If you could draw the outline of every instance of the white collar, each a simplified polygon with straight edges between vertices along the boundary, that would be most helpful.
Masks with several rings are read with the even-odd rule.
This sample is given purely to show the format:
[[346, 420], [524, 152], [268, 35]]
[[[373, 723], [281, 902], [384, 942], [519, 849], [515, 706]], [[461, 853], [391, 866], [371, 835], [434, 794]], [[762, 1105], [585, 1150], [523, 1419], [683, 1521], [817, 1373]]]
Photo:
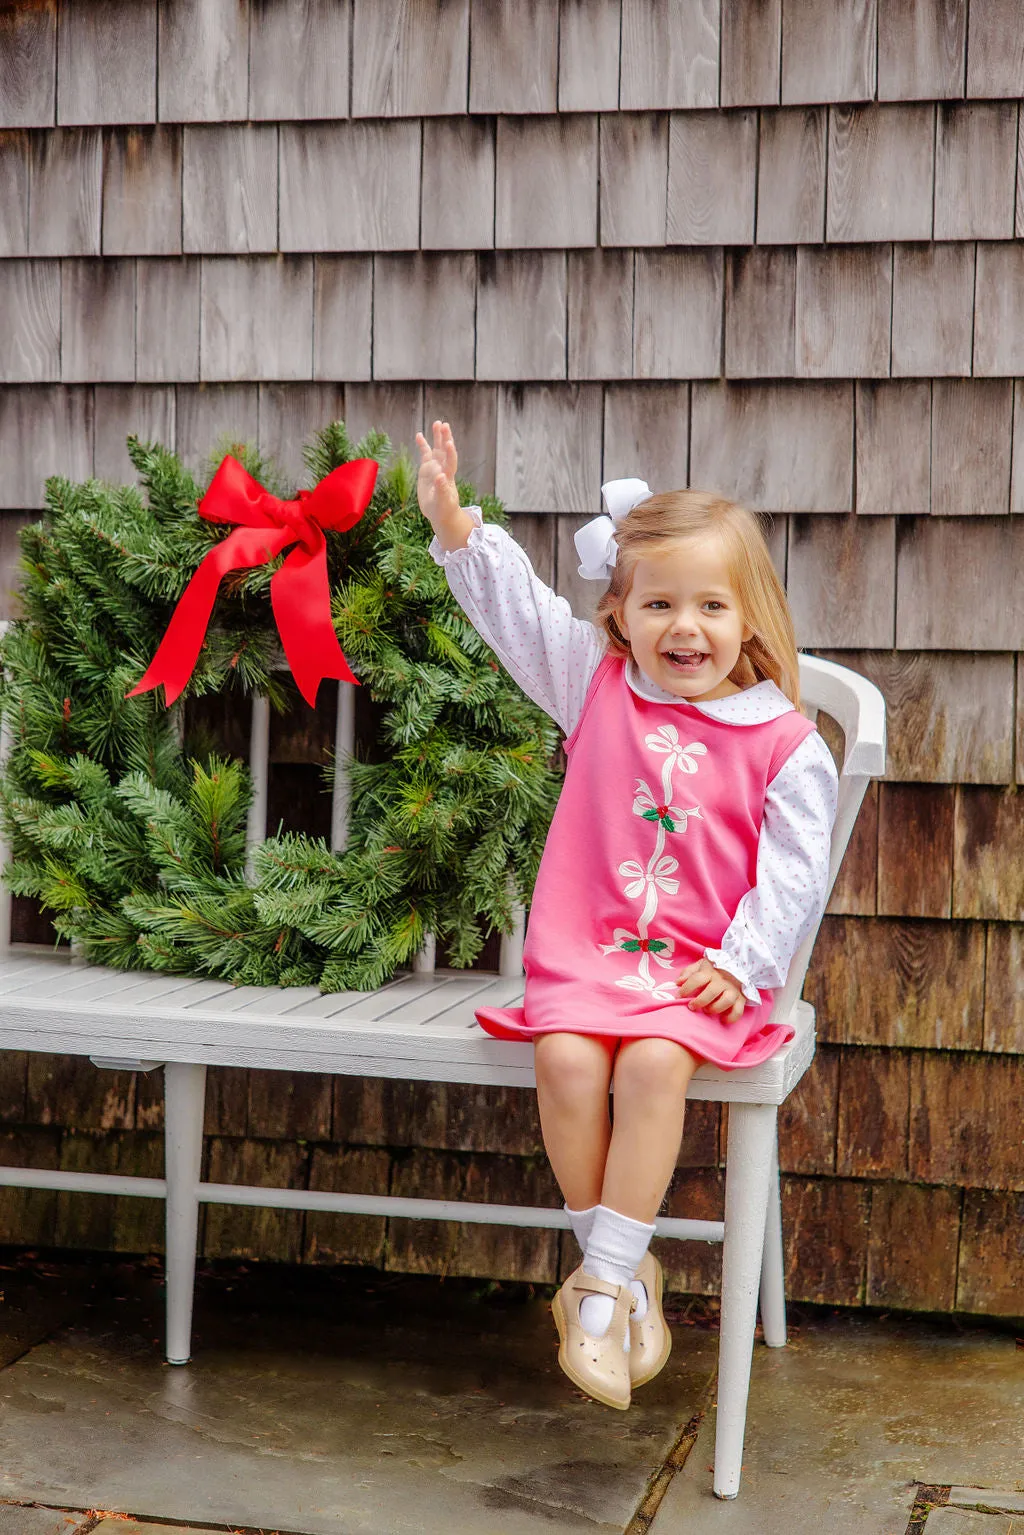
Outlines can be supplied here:
[[[773, 682], [766, 680], [724, 698], [689, 704], [712, 718], [739, 725], [761, 724], [793, 710], [793, 704]], [[626, 665], [625, 676], [627, 684], [634, 693], [647, 701], [677, 705], [689, 702], [663, 689], [640, 670], [631, 656]]]

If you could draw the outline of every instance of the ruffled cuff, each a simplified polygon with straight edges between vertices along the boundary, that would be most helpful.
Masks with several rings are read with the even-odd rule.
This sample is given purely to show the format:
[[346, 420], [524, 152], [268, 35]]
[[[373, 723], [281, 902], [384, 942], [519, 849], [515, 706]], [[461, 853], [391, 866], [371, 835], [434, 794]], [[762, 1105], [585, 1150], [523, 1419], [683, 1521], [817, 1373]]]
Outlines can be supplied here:
[[474, 526], [469, 535], [466, 545], [458, 549], [445, 551], [435, 534], [427, 550], [437, 565], [447, 568], [453, 562], [457, 563], [480, 545], [482, 539], [483, 517], [481, 508], [476, 505], [468, 505], [461, 508], [473, 518]]
[[762, 997], [756, 986], [752, 984], [743, 966], [737, 963], [736, 957], [721, 949], [709, 949], [704, 950], [704, 956], [712, 965], [734, 977], [739, 982], [742, 993], [746, 1000], [756, 1005], [761, 1003]]

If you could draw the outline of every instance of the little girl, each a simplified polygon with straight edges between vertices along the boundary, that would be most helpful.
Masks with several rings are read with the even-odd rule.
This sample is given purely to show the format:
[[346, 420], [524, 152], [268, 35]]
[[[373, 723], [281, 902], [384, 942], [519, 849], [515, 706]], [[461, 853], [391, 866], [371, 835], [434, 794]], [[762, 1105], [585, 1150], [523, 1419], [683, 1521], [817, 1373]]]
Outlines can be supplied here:
[[464, 612], [520, 685], [565, 730], [566, 777], [540, 866], [528, 926], [524, 1007], [479, 1010], [478, 1021], [493, 1036], [534, 1041], [538, 1102], [544, 1140], [584, 1260], [553, 1300], [562, 1370], [588, 1394], [608, 1406], [627, 1408], [631, 1389], [654, 1377], [667, 1360], [672, 1343], [661, 1311], [663, 1272], [647, 1247], [679, 1153], [687, 1085], [702, 1061], [727, 1069], [759, 1064], [793, 1035], [790, 1024], [772, 1021], [773, 992], [784, 983], [791, 958], [823, 910], [838, 784], [833, 759], [812, 724], [798, 710], [798, 661], [787, 603], [757, 521], [748, 511], [717, 497], [689, 490], [652, 495], [641, 480], [614, 481], [603, 488], [608, 512], [575, 534], [582, 576], [606, 582], [595, 625], [574, 618], [568, 604], [537, 579], [524, 552], [497, 526], [483, 524], [479, 507], [460, 507], [455, 485], [456, 449], [448, 423], [434, 422], [432, 445], [419, 433], [418, 503], [437, 535], [430, 546]]

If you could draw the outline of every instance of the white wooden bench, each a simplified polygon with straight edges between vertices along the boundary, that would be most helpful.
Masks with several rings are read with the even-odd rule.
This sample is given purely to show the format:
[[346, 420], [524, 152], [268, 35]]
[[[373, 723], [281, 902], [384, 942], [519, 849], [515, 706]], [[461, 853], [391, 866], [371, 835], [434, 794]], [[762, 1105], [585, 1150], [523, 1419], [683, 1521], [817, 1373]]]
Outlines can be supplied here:
[[[432, 954], [424, 952], [414, 971], [373, 992], [322, 995], [313, 988], [259, 988], [86, 966], [47, 950], [43, 955], [7, 943], [0, 959], [0, 1049], [82, 1055], [101, 1068], [163, 1070], [166, 1118], [164, 1179], [0, 1167], [0, 1185], [163, 1198], [166, 1202], [167, 1360], [178, 1365], [189, 1360], [199, 1204], [219, 1203], [557, 1228], [568, 1226], [562, 1210], [206, 1183], [200, 1179], [206, 1067], [222, 1065], [522, 1087], [534, 1086], [532, 1049], [526, 1043], [498, 1041], [480, 1030], [473, 1015], [478, 1005], [513, 1005], [523, 994], [521, 931], [503, 944], [501, 973], [432, 972]], [[814, 938], [797, 953], [774, 1015], [793, 1019], [795, 1038], [761, 1066], [729, 1072], [704, 1065], [693, 1077], [688, 1097], [729, 1103], [725, 1221], [659, 1219], [659, 1236], [724, 1243], [714, 1492], [728, 1499], [738, 1492], [753, 1336], [759, 1295], [765, 1343], [776, 1348], [786, 1342], [783, 1264], [777, 1148], [777, 1110], [808, 1067], [814, 1052], [814, 1009], [799, 999]], [[830, 872], [834, 879], [870, 777], [885, 771], [884, 701], [865, 678], [818, 658], [801, 657], [801, 683], [806, 706], [833, 715], [845, 733], [845, 753]], [[253, 844], [265, 834], [268, 711], [261, 701], [254, 710], [251, 761], [256, 791], [248, 830]], [[334, 802], [334, 844], [344, 844], [345, 783], [339, 779]], [[339, 709], [339, 746], [345, 747], [351, 719], [344, 686]]]

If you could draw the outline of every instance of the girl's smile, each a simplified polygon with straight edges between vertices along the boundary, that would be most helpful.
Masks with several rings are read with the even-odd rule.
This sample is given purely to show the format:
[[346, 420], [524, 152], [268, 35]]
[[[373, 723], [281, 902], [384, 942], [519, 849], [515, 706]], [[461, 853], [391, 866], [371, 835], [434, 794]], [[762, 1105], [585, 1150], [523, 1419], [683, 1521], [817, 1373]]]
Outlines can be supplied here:
[[652, 680], [680, 696], [697, 702], [727, 696], [739, 690], [728, 678], [739, 658], [742, 645], [754, 632], [744, 619], [719, 536], [711, 534], [667, 547], [663, 552], [637, 561], [630, 590], [615, 617], [621, 633], [629, 643], [636, 664]]

